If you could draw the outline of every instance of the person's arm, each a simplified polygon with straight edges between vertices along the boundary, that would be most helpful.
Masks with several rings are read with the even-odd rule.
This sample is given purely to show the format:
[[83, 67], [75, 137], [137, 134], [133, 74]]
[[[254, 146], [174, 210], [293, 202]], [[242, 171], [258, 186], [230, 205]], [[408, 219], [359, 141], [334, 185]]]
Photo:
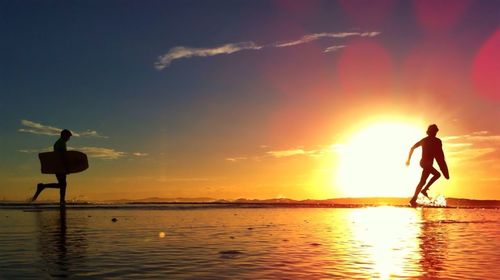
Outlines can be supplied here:
[[410, 161], [413, 153], [416, 148], [420, 146], [421, 146], [421, 141], [418, 142], [414, 145], [411, 147], [406, 164], [408, 166], [410, 165]]

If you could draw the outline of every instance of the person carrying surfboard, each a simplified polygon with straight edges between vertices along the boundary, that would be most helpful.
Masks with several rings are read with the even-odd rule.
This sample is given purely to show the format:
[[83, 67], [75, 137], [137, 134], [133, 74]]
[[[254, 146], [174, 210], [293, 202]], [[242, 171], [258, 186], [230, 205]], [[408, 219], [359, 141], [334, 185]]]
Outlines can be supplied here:
[[[37, 189], [31, 201], [35, 201], [41, 192], [46, 188], [60, 188], [60, 204], [63, 205], [65, 204], [65, 196], [67, 183], [66, 180], [66, 176], [69, 172], [64, 173], [55, 174], [58, 182], [54, 183], [46, 184], [40, 183], [37, 185]], [[65, 129], [60, 132], [60, 138], [55, 142], [53, 146], [54, 152], [60, 153], [64, 163], [64, 154], [67, 150], [66, 143], [71, 138], [72, 134], [69, 130]]]
[[[420, 192], [429, 199], [427, 191], [434, 182], [439, 179], [441, 175], [433, 166], [434, 158], [437, 161], [441, 171], [446, 179], [449, 179], [449, 175], [442, 148], [442, 143], [440, 139], [436, 137], [437, 133], [439, 130], [436, 124], [431, 124], [428, 128], [426, 132], [428, 136], [422, 139], [412, 146], [407, 160], [405, 165], [409, 166], [412, 155], [415, 149], [422, 146], [422, 157], [420, 161], [420, 166], [423, 168], [421, 178], [417, 186], [414, 194], [412, 198], [409, 202], [411, 206], [416, 206], [416, 202], [418, 195]], [[433, 175], [427, 184], [425, 184], [430, 174]]]

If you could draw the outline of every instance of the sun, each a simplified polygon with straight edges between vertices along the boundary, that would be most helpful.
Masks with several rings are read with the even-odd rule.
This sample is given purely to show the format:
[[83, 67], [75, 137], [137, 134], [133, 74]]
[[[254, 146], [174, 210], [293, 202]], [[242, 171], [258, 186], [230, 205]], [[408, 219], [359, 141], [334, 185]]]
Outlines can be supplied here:
[[410, 123], [386, 122], [372, 123], [354, 133], [341, 151], [336, 184], [344, 197], [404, 197], [411, 196], [420, 175], [420, 170], [414, 166], [419, 151], [413, 156], [413, 166], [407, 167], [405, 163], [410, 147], [424, 136], [425, 130], [422, 126]]

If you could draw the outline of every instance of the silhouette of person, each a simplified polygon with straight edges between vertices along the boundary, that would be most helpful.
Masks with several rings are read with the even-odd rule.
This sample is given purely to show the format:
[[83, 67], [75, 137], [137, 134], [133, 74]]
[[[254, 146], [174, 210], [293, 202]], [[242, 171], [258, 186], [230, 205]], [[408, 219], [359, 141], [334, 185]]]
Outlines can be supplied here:
[[[415, 148], [422, 147], [422, 157], [420, 161], [420, 165], [423, 169], [420, 181], [417, 186], [414, 195], [410, 201], [410, 205], [415, 206], [418, 195], [421, 192], [425, 196], [429, 198], [427, 191], [434, 182], [440, 178], [441, 174], [432, 166], [435, 158], [438, 162], [442, 171], [444, 174], [446, 179], [449, 179], [447, 172], [443, 170], [444, 156], [442, 148], [442, 143], [440, 139], [436, 137], [437, 133], [439, 130], [437, 125], [433, 124], [428, 127], [427, 132], [426, 132], [428, 136], [422, 139], [412, 146], [406, 164], [408, 166]], [[427, 184], [425, 184], [430, 174], [433, 175]]]
[[[46, 188], [60, 188], [60, 204], [63, 205], [65, 204], [65, 196], [67, 183], [66, 180], [67, 171], [66, 173], [56, 174], [57, 183], [53, 183], [47, 184], [40, 183], [37, 185], [37, 189], [31, 201], [35, 201], [41, 192]], [[60, 153], [63, 163], [65, 160], [64, 154], [67, 150], [66, 143], [71, 138], [72, 134], [69, 130], [65, 129], [61, 131], [60, 138], [55, 142], [53, 146], [54, 152]]]

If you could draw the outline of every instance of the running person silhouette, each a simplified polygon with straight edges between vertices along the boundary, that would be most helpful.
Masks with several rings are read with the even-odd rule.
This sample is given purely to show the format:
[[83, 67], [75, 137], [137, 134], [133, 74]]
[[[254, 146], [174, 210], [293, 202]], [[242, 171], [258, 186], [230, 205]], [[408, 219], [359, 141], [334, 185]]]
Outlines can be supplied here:
[[[419, 193], [421, 192], [424, 196], [429, 197], [427, 192], [432, 184], [442, 176], [433, 166], [434, 159], [436, 159], [440, 165], [441, 169], [444, 174], [446, 179], [450, 179], [447, 173], [447, 167], [444, 171], [442, 164], [446, 165], [444, 159], [444, 154], [442, 148], [442, 143], [440, 139], [436, 137], [437, 133], [439, 130], [437, 125], [433, 124], [428, 127], [427, 132], [426, 132], [428, 136], [422, 139], [412, 146], [406, 164], [408, 167], [413, 153], [416, 148], [422, 146], [422, 157], [420, 161], [420, 165], [423, 169], [420, 181], [417, 186], [414, 194], [409, 203], [413, 206], [416, 206], [416, 201]], [[425, 184], [430, 174], [433, 175], [427, 184]]]
[[[67, 183], [66, 180], [66, 172], [61, 174], [56, 174], [56, 176], [58, 183], [54, 183], [46, 184], [40, 183], [37, 185], [37, 189], [31, 201], [35, 201], [41, 192], [46, 188], [60, 188], [60, 204], [63, 205], [65, 204], [65, 196]], [[69, 130], [65, 129], [61, 131], [60, 138], [55, 142], [53, 147], [54, 151], [60, 153], [64, 159], [64, 154], [67, 150], [66, 143], [71, 138], [72, 134]]]

